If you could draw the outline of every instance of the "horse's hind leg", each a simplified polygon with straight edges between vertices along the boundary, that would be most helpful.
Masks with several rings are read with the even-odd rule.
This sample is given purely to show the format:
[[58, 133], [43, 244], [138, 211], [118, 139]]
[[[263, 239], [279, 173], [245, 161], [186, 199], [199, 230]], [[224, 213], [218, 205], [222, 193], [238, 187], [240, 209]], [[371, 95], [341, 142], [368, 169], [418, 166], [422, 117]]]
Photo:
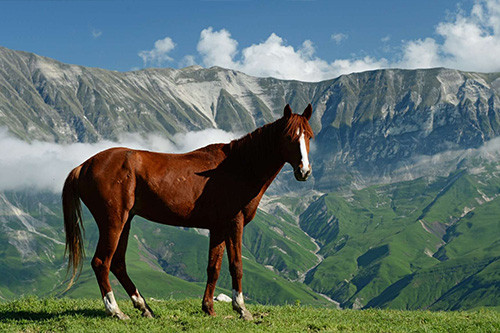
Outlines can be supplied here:
[[151, 318], [154, 316], [153, 312], [135, 286], [128, 275], [126, 268], [125, 255], [127, 247], [131, 221], [134, 216], [129, 216], [121, 234], [116, 251], [112, 259], [110, 268], [112, 272], [116, 277], [129, 295], [133, 303], [134, 307], [142, 311], [142, 316]]
[[92, 267], [95, 273], [103, 299], [106, 311], [110, 315], [122, 319], [129, 319], [129, 317], [120, 310], [116, 302], [109, 280], [109, 273], [113, 256], [117, 248], [124, 224], [124, 219], [118, 218], [112, 218], [113, 215], [109, 215], [109, 217], [100, 219], [94, 215], [99, 228], [99, 239], [94, 257], [91, 262]]

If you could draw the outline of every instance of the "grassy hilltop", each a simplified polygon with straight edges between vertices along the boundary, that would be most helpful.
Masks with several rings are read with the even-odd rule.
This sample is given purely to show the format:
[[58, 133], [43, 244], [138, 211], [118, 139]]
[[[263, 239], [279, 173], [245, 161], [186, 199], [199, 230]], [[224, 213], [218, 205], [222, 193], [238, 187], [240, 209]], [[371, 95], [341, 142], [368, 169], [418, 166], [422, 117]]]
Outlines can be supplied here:
[[102, 304], [99, 300], [73, 299], [50, 299], [26, 298], [19, 300], [0, 304], [0, 331], [18, 331], [33, 332], [56, 331], [83, 331], [87, 332], [100, 331], [115, 332], [160, 331], [164, 332], [179, 331], [228, 331], [232, 332], [253, 331], [301, 332], [310, 331], [379, 332], [412, 332], [416, 331], [435, 332], [494, 332], [500, 330], [500, 313], [492, 310], [442, 312], [387, 310], [338, 310], [296, 305], [276, 306], [248, 305], [249, 310], [254, 313], [254, 320], [250, 322], [241, 321], [232, 309], [230, 303], [215, 303], [216, 317], [210, 317], [201, 312], [200, 300], [150, 300], [149, 302], [156, 315], [155, 319], [142, 318], [129, 301], [119, 301], [119, 305], [132, 319], [128, 321], [121, 321], [106, 316]]

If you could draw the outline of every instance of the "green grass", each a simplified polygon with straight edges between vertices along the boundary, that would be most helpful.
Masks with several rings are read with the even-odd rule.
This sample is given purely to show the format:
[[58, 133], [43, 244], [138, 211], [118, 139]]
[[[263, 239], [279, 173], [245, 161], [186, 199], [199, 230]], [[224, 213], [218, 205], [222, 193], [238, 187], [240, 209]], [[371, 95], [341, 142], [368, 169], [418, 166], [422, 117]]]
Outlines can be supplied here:
[[215, 309], [218, 315], [214, 317], [210, 317], [201, 312], [201, 300], [150, 300], [149, 303], [156, 315], [154, 319], [140, 318], [140, 313], [134, 309], [129, 301], [118, 300], [120, 308], [132, 318], [126, 322], [105, 316], [102, 303], [98, 300], [78, 299], [41, 299], [32, 297], [0, 304], [0, 332], [41, 332], [52, 331], [91, 332], [114, 332], [197, 331], [238, 332], [242, 331], [275, 332], [308, 332], [323, 331], [364, 332], [459, 332], [472, 331], [491, 332], [500, 330], [500, 312], [484, 310], [465, 312], [441, 312], [386, 310], [335, 310], [296, 305], [276, 306], [248, 305], [248, 309], [254, 314], [254, 320], [248, 322], [241, 320], [231, 308], [231, 303], [215, 303]]

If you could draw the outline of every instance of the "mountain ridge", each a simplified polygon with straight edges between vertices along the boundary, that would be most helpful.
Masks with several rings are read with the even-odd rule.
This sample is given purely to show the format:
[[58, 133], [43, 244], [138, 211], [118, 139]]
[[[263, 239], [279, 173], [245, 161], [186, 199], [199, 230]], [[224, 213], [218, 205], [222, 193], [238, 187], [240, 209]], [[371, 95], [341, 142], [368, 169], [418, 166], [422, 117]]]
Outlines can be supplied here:
[[[56, 142], [93, 142], [104, 139], [116, 141], [122, 133], [159, 133], [170, 140], [175, 133], [217, 128], [232, 132], [245, 133], [280, 117], [285, 104], [290, 103], [293, 109], [299, 112], [310, 102], [315, 107], [311, 122], [316, 137], [310, 159], [315, 163], [314, 179], [315, 189], [327, 192], [354, 182], [361, 186], [366, 186], [397, 171], [404, 174], [399, 179], [409, 179], [413, 176], [404, 170], [411, 168], [422, 155], [429, 156], [453, 150], [475, 148], [500, 135], [500, 73], [486, 74], [439, 68], [418, 70], [384, 69], [346, 75], [333, 79], [315, 83], [252, 77], [240, 72], [221, 68], [147, 69], [131, 72], [117, 72], [65, 64], [29, 53], [0, 48], [0, 124], [21, 139], [28, 141], [36, 140]], [[295, 185], [281, 181], [283, 189], [297, 189]], [[332, 179], [332, 170], [341, 176]]]

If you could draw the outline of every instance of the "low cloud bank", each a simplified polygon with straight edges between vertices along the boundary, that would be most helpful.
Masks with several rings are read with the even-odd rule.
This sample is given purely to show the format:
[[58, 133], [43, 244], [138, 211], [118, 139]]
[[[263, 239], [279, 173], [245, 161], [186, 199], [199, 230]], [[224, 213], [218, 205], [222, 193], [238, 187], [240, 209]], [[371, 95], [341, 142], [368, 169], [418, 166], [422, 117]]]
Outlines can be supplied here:
[[482, 172], [485, 163], [498, 163], [500, 160], [500, 136], [485, 143], [481, 146], [477, 148], [450, 150], [432, 155], [421, 155], [416, 157], [409, 161], [402, 162], [402, 166], [395, 170], [382, 181], [387, 183], [415, 179], [424, 176], [446, 176], [457, 169], [457, 165], [461, 168], [467, 168], [471, 173]]
[[172, 153], [180, 153], [190, 151], [212, 143], [226, 143], [236, 138], [237, 134], [215, 129], [209, 129], [197, 132], [180, 133], [175, 135], [172, 141], [158, 135], [150, 135], [143, 137], [137, 134], [126, 134], [116, 142], [110, 141], [102, 141], [90, 144], [86, 143], [58, 144], [39, 141], [28, 143], [10, 135], [6, 129], [0, 129], [0, 191], [13, 190], [47, 190], [57, 193], [61, 191], [64, 181], [70, 170], [100, 151], [113, 147], [125, 146], [130, 148]]
[[452, 161], [472, 160], [479, 159], [488, 162], [495, 162], [500, 160], [500, 136], [486, 142], [481, 147], [459, 150], [453, 150], [447, 151], [433, 155], [418, 156], [415, 160], [415, 165], [434, 168], [444, 163]]

